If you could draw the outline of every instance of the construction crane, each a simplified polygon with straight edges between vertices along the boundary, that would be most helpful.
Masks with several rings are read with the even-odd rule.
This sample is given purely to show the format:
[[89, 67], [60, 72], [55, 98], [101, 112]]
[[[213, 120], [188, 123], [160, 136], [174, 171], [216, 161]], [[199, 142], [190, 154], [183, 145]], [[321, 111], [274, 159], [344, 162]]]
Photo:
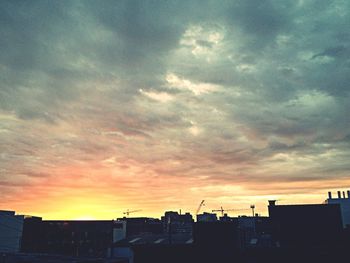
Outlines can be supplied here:
[[198, 207], [196, 211], [196, 215], [198, 215], [202, 206], [205, 206], [205, 202], [204, 204], [205, 200], [202, 200]]
[[128, 208], [127, 211], [123, 212], [124, 215], [129, 216], [129, 214], [141, 211], [143, 210], [131, 210], [130, 212]]
[[233, 211], [239, 211], [250, 210], [248, 209], [223, 209], [222, 205], [220, 209], [211, 210], [213, 211], [211, 212], [221, 212], [222, 216], [224, 216], [224, 212]]

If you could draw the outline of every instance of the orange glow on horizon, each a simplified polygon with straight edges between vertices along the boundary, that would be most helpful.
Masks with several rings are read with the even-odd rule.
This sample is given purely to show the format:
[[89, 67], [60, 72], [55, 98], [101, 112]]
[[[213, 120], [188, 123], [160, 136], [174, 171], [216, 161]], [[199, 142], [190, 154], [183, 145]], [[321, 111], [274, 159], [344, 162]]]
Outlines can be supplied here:
[[[206, 199], [206, 206], [202, 208], [200, 212], [209, 212], [222, 206], [227, 209], [238, 209], [228, 214], [232, 216], [243, 215], [251, 215], [250, 204], [256, 204], [256, 213], [267, 216], [267, 204], [269, 199], [276, 199], [281, 204], [310, 203], [322, 203], [327, 197], [327, 191], [348, 190], [344, 188], [325, 188], [332, 185], [332, 182], [324, 183], [326, 187], [306, 192], [302, 189], [290, 194], [284, 191], [264, 195], [262, 190], [253, 189], [258, 185], [251, 185], [246, 188], [232, 189], [227, 185], [212, 184], [209, 188], [205, 185], [193, 189], [187, 187], [188, 183], [171, 179], [173, 187], [161, 192], [161, 185], [141, 192], [142, 188], [147, 188], [147, 184], [137, 185], [136, 193], [129, 193], [121, 188], [117, 188], [115, 184], [105, 185], [103, 189], [90, 187], [72, 188], [63, 186], [50, 193], [46, 187], [37, 185], [25, 189], [14, 198], [8, 200], [4, 209], [15, 210], [20, 214], [24, 214], [43, 217], [45, 219], [78, 220], [109, 220], [123, 217], [125, 211], [138, 209], [143, 210], [129, 215], [131, 217], [138, 217], [142, 216], [159, 218], [166, 211], [176, 211], [189, 212], [195, 217], [194, 213], [201, 199]], [[290, 185], [297, 189], [299, 184], [295, 183]], [[304, 182], [300, 186], [309, 187]], [[272, 183], [271, 187], [275, 187]]]
[[133, 217], [143, 216], [159, 218], [166, 211], [175, 211], [190, 212], [193, 216], [201, 200], [206, 199], [206, 206], [202, 208], [202, 212], [209, 212], [222, 206], [227, 209], [235, 209], [239, 211], [229, 213], [233, 216], [245, 214], [250, 215], [250, 204], [256, 204], [256, 213], [267, 216], [267, 204], [269, 199], [277, 199], [282, 204], [305, 203], [322, 203], [327, 197], [327, 191], [346, 190], [338, 185], [350, 185], [350, 179], [335, 180], [290, 182], [276, 182], [272, 180], [264, 182], [242, 182], [236, 183], [203, 176], [183, 176], [161, 175], [159, 171], [165, 171], [169, 162], [165, 163], [163, 167], [156, 163], [157, 167], [147, 166], [128, 160], [120, 162], [124, 165], [116, 165], [115, 160], [109, 160], [107, 164], [92, 163], [88, 166], [78, 164], [74, 166], [58, 167], [50, 172], [51, 176], [35, 178], [32, 183], [22, 188], [16, 188], [16, 194], [3, 201], [2, 209], [16, 210], [18, 213], [42, 217], [46, 219], [103, 219], [108, 220], [123, 217], [126, 210], [143, 210], [129, 215]]

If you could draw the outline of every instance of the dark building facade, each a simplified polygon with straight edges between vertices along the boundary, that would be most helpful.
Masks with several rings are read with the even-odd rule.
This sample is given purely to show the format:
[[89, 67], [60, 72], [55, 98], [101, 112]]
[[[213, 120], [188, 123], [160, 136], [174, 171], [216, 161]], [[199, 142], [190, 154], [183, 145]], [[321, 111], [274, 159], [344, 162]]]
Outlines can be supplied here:
[[23, 229], [23, 225], [24, 215], [16, 215], [15, 211], [0, 210], [0, 253], [4, 252], [4, 253], [8, 252], [13, 253], [19, 252], [21, 239]]
[[44, 252], [44, 246], [45, 248], [47, 242], [45, 239], [45, 234], [44, 225], [41, 217], [26, 217], [24, 220], [22, 237], [21, 246], [21, 250], [22, 252], [33, 253], [37, 253]]
[[308, 205], [277, 205], [273, 202], [271, 202], [268, 208], [272, 226], [273, 239], [282, 247], [327, 247], [339, 244], [342, 233], [342, 220], [339, 205], [314, 204]]
[[84, 256], [105, 257], [109, 248], [113, 242], [113, 237], [114, 221], [110, 220], [102, 221], [44, 221], [39, 218], [32, 217], [24, 220], [21, 252], [38, 253], [44, 253], [77, 256]]
[[247, 216], [241, 216], [234, 219], [238, 221], [239, 244], [239, 248], [243, 249], [251, 247], [272, 247], [271, 237], [272, 229], [270, 218], [266, 217], [254, 216], [255, 217]]
[[238, 248], [238, 222], [239, 221], [235, 220], [230, 222], [219, 222], [221, 221], [213, 222], [196, 222], [194, 225], [193, 237], [195, 245], [201, 246], [220, 247], [224, 248], [227, 247], [234, 248]]
[[161, 217], [161, 219], [163, 227], [163, 233], [168, 233], [170, 232], [174, 234], [181, 234], [181, 233], [185, 234], [186, 233], [191, 234], [193, 229], [193, 225], [194, 221], [192, 215], [189, 213], [181, 214], [177, 213], [179, 212], [167, 211], [164, 216]]
[[136, 217], [132, 218], [122, 217], [124, 218], [119, 218], [116, 220], [126, 222], [126, 237], [143, 234], [159, 234], [163, 233], [163, 229], [162, 222], [158, 219], [151, 218], [145, 217]]

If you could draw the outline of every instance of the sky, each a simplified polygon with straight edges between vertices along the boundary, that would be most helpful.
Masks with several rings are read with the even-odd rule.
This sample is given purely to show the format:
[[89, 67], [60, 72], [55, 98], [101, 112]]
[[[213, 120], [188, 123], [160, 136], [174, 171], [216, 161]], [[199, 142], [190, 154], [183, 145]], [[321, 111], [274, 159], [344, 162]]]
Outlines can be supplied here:
[[206, 204], [201, 210], [209, 212], [222, 206], [227, 209], [244, 209], [229, 214], [250, 214], [249, 205], [255, 204], [257, 213], [266, 215], [267, 199], [277, 199], [279, 203], [321, 203], [326, 199], [328, 191], [350, 190], [350, 2], [346, 0], [323, 1], [317, 0], [265, 0], [220, 1], [208, 0], [166, 1], [141, 0], [137, 1], [28, 1], [2, 0], [0, 4], [0, 209], [15, 210], [19, 213], [42, 216], [47, 219], [110, 219], [120, 217], [127, 210], [143, 210], [131, 216], [159, 216], [167, 210], [195, 212], [202, 199]]

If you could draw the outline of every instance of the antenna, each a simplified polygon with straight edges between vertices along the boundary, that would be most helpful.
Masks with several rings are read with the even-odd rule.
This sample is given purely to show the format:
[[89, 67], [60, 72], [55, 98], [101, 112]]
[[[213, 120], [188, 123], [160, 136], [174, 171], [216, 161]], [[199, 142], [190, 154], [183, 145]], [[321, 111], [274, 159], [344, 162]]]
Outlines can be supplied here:
[[251, 211], [252, 209], [252, 215], [254, 218], [255, 214], [254, 209], [255, 209], [255, 205], [253, 203], [251, 206], [250, 204]]

